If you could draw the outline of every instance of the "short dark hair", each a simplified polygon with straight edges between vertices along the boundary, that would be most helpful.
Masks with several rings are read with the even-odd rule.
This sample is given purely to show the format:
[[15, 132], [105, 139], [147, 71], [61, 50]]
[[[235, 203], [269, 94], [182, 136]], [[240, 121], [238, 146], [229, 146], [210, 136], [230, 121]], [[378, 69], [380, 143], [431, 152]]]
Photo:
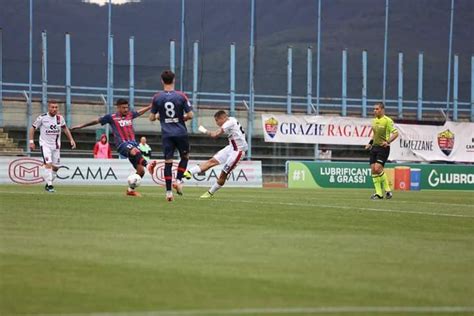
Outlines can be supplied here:
[[118, 100], [117, 98], [116, 105], [117, 106], [123, 105], [125, 104], [129, 104], [128, 100], [124, 98], [119, 98]]
[[218, 118], [224, 116], [224, 115], [227, 116], [227, 114], [224, 110], [220, 110], [218, 111], [214, 114], [214, 118]]
[[376, 102], [375, 105], [376, 107], [377, 105], [380, 106], [383, 110], [385, 107], [385, 106], [383, 102]]
[[161, 78], [165, 84], [172, 84], [175, 77], [175, 74], [170, 70], [166, 70], [162, 72], [161, 77]]

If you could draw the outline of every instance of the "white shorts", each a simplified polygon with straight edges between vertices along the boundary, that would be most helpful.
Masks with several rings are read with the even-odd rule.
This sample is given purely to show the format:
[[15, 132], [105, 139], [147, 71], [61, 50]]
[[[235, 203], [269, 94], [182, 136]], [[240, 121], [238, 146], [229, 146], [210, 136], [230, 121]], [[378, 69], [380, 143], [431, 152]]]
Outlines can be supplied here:
[[60, 161], [60, 149], [45, 147], [47, 146], [42, 146], [40, 147], [44, 163], [47, 164], [51, 164], [57, 166], [59, 165]]
[[225, 164], [222, 170], [224, 173], [228, 174], [237, 166], [241, 159], [245, 156], [245, 152], [240, 150], [234, 150], [232, 146], [228, 145], [215, 154], [213, 158], [215, 159], [221, 164], [225, 163]]

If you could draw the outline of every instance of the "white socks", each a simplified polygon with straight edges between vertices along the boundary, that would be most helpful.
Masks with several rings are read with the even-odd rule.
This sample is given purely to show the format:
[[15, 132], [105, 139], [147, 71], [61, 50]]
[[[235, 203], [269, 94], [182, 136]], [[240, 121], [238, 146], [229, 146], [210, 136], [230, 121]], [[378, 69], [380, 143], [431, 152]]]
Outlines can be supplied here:
[[201, 169], [199, 165], [195, 165], [197, 166], [194, 166], [187, 170], [191, 173], [192, 174], [200, 173], [201, 171]]
[[213, 194], [221, 188], [223, 186], [219, 185], [216, 181], [216, 184], [215, 182], [209, 190], [209, 193]]
[[48, 186], [49, 184], [49, 186], [53, 185], [53, 181], [55, 180], [57, 176], [57, 172], [55, 170], [54, 172], [52, 168], [44, 168], [44, 178]]
[[51, 168], [45, 168], [44, 171], [44, 178], [48, 186], [51, 186], [53, 182], [53, 172]]

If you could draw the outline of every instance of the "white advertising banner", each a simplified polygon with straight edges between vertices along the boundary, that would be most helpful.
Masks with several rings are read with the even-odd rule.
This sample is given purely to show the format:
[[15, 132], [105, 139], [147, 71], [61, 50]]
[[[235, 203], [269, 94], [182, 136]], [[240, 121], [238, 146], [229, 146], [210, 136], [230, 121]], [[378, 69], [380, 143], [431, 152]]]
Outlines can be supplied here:
[[[446, 122], [443, 126], [427, 125], [395, 124], [399, 132], [399, 137], [391, 146], [391, 152], [389, 160], [404, 161], [440, 161], [463, 162], [474, 162], [474, 123], [466, 123]], [[371, 118], [334, 117], [328, 116], [303, 116], [267, 114], [262, 114], [262, 125], [266, 142], [296, 143], [325, 144], [350, 145], [366, 145], [372, 136]]]
[[440, 161], [463, 162], [474, 162], [474, 123], [466, 123], [446, 122], [443, 126], [421, 125], [395, 124], [399, 132], [399, 136], [391, 145], [391, 150], [389, 160], [402, 161]]
[[[55, 183], [59, 185], [126, 185], [128, 176], [135, 172], [133, 167], [128, 160], [114, 159], [65, 158], [61, 160], [61, 166], [58, 171]], [[42, 158], [15, 157], [0, 157], [0, 184], [35, 184], [44, 183], [44, 171]], [[226, 187], [262, 187], [262, 169], [260, 161], [242, 161], [230, 174], [226, 183]], [[222, 166], [216, 166], [205, 173], [193, 175], [192, 179], [185, 182], [187, 186], [209, 186], [214, 183], [220, 174]], [[141, 185], [164, 185], [164, 161], [159, 161], [152, 176], [147, 172], [142, 180]], [[191, 166], [203, 162], [190, 160], [188, 165]], [[178, 162], [175, 162], [173, 166], [173, 174], [175, 177]]]
[[303, 116], [266, 114], [262, 114], [262, 124], [265, 142], [299, 143], [328, 144], [355, 145], [363, 145], [367, 144], [372, 134], [371, 124], [371, 120], [367, 118], [339, 117], [333, 116], [313, 116], [309, 115]]

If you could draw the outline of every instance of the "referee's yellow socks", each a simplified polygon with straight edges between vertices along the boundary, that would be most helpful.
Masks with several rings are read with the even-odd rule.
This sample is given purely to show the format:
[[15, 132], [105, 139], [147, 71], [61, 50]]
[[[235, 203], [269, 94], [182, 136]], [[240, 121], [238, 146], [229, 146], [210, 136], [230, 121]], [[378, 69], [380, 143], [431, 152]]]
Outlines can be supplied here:
[[388, 178], [384, 171], [380, 176], [381, 182], [383, 186], [384, 191], [389, 192], [387, 191], [391, 191], [391, 190], [388, 179]]
[[375, 192], [376, 194], [382, 197], [383, 196], [382, 185], [382, 178], [381, 176], [377, 174], [373, 174], [372, 176], [373, 184], [374, 182]]

